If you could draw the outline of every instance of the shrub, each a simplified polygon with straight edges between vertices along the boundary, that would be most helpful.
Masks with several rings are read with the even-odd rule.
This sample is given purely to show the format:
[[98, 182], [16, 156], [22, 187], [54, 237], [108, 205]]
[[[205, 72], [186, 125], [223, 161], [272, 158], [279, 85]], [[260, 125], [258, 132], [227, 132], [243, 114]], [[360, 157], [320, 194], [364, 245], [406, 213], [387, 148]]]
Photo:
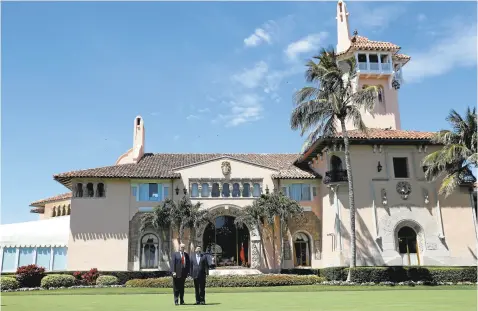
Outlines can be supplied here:
[[96, 284], [99, 285], [105, 285], [103, 286], [112, 285], [117, 285], [119, 282], [117, 277], [109, 275], [100, 275], [96, 280]]
[[1, 277], [0, 278], [0, 284], [1, 290], [13, 290], [19, 288], [20, 285], [17, 279], [13, 277], [3, 276]]
[[85, 284], [89, 285], [93, 285], [96, 284], [96, 281], [99, 276], [99, 273], [97, 269], [96, 268], [92, 268], [87, 272], [83, 273], [81, 277]]
[[286, 274], [303, 275], [319, 275], [319, 269], [301, 269], [295, 268], [293, 269], [283, 269], [281, 270], [281, 274]]
[[345, 271], [345, 267], [332, 267], [328, 268], [320, 269], [319, 274], [320, 276], [325, 278], [329, 281], [345, 281], [347, 277], [347, 272]]
[[[264, 274], [266, 275], [246, 276], [237, 276], [233, 275], [229, 276], [211, 276], [206, 279], [206, 287], [252, 287], [275, 286], [300, 285], [311, 285], [323, 282], [325, 279], [314, 275], [298, 276], [300, 275], [270, 274]], [[135, 279], [126, 282], [126, 287], [145, 287], [168, 288], [172, 287], [172, 277], [161, 277], [163, 278]], [[185, 287], [193, 287], [193, 281], [189, 279], [185, 282]]]
[[45, 275], [45, 268], [33, 264], [30, 265], [18, 267], [16, 273], [16, 277], [21, 287], [39, 287], [41, 280]]
[[44, 277], [41, 281], [41, 287], [46, 288], [47, 288], [70, 287], [75, 285], [75, 279], [76, 278], [71, 275], [63, 274], [52, 274]]

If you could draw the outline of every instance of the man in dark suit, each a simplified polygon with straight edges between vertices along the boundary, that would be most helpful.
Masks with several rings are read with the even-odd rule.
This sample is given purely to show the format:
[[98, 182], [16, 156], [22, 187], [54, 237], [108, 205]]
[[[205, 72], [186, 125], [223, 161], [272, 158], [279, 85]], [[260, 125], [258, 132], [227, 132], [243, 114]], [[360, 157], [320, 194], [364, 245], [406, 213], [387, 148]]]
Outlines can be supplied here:
[[171, 271], [173, 279], [173, 285], [174, 299], [175, 305], [178, 305], [178, 298], [181, 305], [185, 304], [184, 303], [184, 289], [185, 281], [189, 273], [190, 269], [190, 259], [188, 254], [184, 251], [185, 245], [181, 243], [180, 246], [180, 251], [173, 254], [171, 265]]
[[200, 247], [196, 247], [195, 253], [191, 259], [191, 271], [190, 275], [194, 280], [196, 303], [196, 305], [200, 304], [205, 305], [205, 289], [206, 277], [209, 273], [209, 263], [207, 255], [203, 254]]

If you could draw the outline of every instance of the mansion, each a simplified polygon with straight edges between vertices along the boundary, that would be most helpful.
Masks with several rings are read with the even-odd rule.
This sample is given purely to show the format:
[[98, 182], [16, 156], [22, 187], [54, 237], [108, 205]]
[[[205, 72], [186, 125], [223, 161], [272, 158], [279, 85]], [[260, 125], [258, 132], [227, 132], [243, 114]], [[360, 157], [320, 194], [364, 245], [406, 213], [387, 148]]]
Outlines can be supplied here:
[[[14, 271], [18, 266], [36, 263], [50, 270], [88, 270], [93, 267], [103, 271], [168, 270], [172, 252], [178, 250], [178, 239], [171, 227], [158, 232], [152, 229], [140, 232], [140, 218], [166, 199], [177, 201], [186, 196], [212, 213], [214, 221], [201, 227], [192, 235], [186, 232], [184, 244], [194, 246], [199, 245], [213, 256], [217, 267], [240, 266], [261, 272], [300, 267], [319, 268], [348, 265], [350, 257], [350, 218], [348, 202], [348, 179], [345, 167], [343, 138], [340, 133], [333, 137], [320, 138], [298, 154], [181, 154], [147, 153], [145, 147], [145, 120], [138, 115], [133, 123], [133, 146], [111, 166], [72, 171], [54, 175], [54, 180], [68, 189], [66, 193], [31, 203], [31, 212], [39, 214], [39, 221], [2, 225], [0, 239], [2, 272]], [[369, 128], [367, 135], [356, 130], [352, 124], [347, 125], [351, 146], [350, 151], [355, 190], [357, 245], [357, 266], [423, 265], [454, 266], [476, 265], [477, 247], [476, 221], [469, 184], [462, 186], [447, 198], [438, 194], [439, 182], [426, 182], [422, 158], [442, 147], [432, 143], [433, 133], [401, 129], [398, 95], [404, 66], [410, 61], [410, 57], [399, 53], [400, 47], [390, 42], [374, 41], [350, 31], [346, 4], [341, 0], [337, 4], [337, 52], [342, 59], [353, 57], [357, 60], [357, 75], [353, 86], [377, 85], [379, 92], [374, 114], [363, 113], [363, 120]], [[247, 227], [239, 228], [234, 225], [234, 219], [259, 196], [279, 190], [300, 204], [306, 217], [301, 220], [290, 220], [282, 242], [276, 228], [274, 236], [269, 228]]]

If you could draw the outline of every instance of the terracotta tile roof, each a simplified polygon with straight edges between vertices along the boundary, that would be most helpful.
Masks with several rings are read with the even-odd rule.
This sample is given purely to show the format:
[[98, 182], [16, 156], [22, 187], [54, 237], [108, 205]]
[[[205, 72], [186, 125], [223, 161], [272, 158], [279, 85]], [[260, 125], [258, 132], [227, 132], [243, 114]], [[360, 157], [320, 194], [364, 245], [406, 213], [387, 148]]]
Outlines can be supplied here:
[[[37, 207], [41, 208], [45, 206], [45, 204], [52, 202], [65, 200], [70, 199], [71, 199], [72, 195], [72, 193], [71, 192], [67, 192], [62, 194], [47, 198], [39, 200], [36, 201], [31, 203], [30, 206]], [[32, 211], [34, 210], [33, 208]]]
[[394, 44], [389, 42], [377, 41], [372, 41], [365, 37], [357, 35], [356, 35], [351, 38], [351, 47], [358, 49], [365, 50], [399, 50], [400, 46]]
[[[407, 130], [375, 129], [369, 128], [367, 134], [357, 130], [348, 131], [349, 138], [354, 139], [380, 140], [384, 139], [397, 140], [430, 140], [433, 138], [434, 132], [427, 132]], [[342, 133], [338, 133], [336, 136], [338, 139], [343, 137]]]
[[311, 179], [320, 178], [320, 175], [312, 171], [307, 171], [297, 168], [292, 168], [290, 169], [282, 170], [277, 173], [272, 175], [273, 180], [274, 179]]
[[[435, 134], [434, 132], [430, 132], [407, 130], [397, 130], [387, 129], [369, 128], [367, 134], [364, 133], [358, 130], [354, 130], [348, 131], [348, 135], [351, 142], [352, 143], [359, 141], [362, 142], [376, 143], [378, 141], [387, 141], [391, 143], [399, 143], [405, 141], [411, 143], [432, 143], [431, 140]], [[338, 133], [332, 137], [320, 137], [308, 146], [306, 147], [297, 161], [296, 166], [308, 159], [309, 160], [315, 156], [323, 148], [324, 148], [329, 140], [342, 140], [343, 136], [342, 133]]]
[[349, 48], [345, 51], [339, 53], [336, 55], [340, 55], [347, 54], [349, 51], [356, 50], [383, 51], [390, 51], [396, 53], [401, 47], [397, 45], [390, 42], [380, 41], [374, 41], [362, 36], [354, 35], [351, 39], [351, 44]]
[[[224, 158], [230, 158], [269, 168], [280, 171], [283, 170], [294, 171], [295, 169], [291, 167], [298, 156], [297, 154], [229, 154], [223, 153], [201, 154], [151, 154], [146, 154], [137, 164], [130, 164], [118, 165], [74, 171], [54, 175], [54, 179], [69, 187], [72, 178], [92, 177], [93, 178], [142, 178], [146, 179], [173, 178], [180, 178], [180, 174], [173, 170], [183, 167], [213, 160]], [[311, 176], [308, 178], [316, 178], [311, 174], [304, 171], [303, 176]]]
[[37, 207], [32, 209], [31, 208], [30, 213], [34, 213], [43, 214], [45, 210], [45, 208], [43, 207]]
[[399, 60], [409, 60], [412, 58], [409, 56], [404, 54], [400, 54], [398, 53], [394, 55], [394, 59], [395, 58]]

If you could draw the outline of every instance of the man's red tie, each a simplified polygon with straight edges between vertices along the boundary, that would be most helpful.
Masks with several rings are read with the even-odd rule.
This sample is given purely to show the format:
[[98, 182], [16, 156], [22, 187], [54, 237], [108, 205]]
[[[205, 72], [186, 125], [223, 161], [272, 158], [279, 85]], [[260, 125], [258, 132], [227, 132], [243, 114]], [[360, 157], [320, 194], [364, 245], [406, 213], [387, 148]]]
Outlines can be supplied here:
[[184, 267], [185, 262], [184, 259], [184, 254], [182, 254], [181, 262]]

